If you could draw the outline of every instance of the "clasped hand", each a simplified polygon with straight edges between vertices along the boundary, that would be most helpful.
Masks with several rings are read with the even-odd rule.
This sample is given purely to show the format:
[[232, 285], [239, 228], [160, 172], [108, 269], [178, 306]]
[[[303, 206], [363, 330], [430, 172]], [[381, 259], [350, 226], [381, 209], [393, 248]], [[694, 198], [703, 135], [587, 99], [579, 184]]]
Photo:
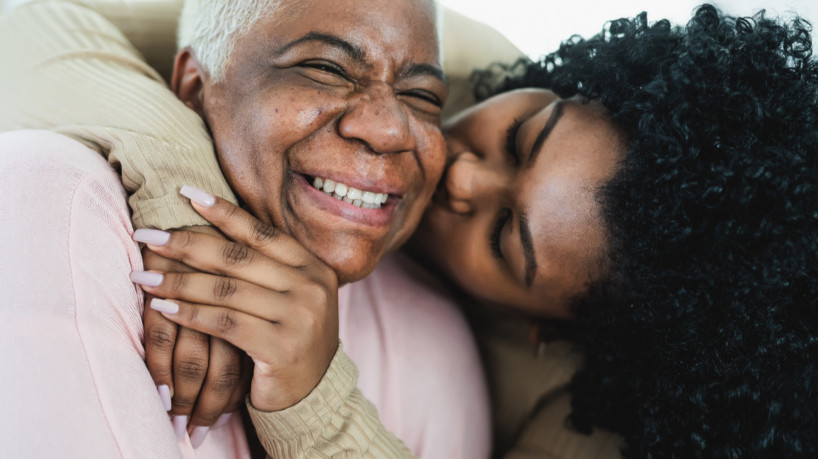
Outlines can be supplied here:
[[[175, 387], [173, 414], [192, 414], [191, 425], [211, 425], [223, 411], [235, 408], [244, 395], [241, 382], [242, 354], [226, 343], [241, 349], [253, 361], [250, 400], [255, 408], [264, 411], [276, 411], [292, 406], [307, 396], [323, 377], [338, 347], [337, 277], [331, 269], [289, 236], [228, 202], [194, 190], [193, 207], [228, 238], [210, 232], [138, 230], [133, 238], [148, 244], [143, 255], [147, 272], [135, 272], [132, 277], [147, 293], [145, 317], [147, 363], [155, 382]], [[174, 365], [191, 355], [198, 355], [196, 364]], [[208, 363], [219, 363], [208, 370]]]

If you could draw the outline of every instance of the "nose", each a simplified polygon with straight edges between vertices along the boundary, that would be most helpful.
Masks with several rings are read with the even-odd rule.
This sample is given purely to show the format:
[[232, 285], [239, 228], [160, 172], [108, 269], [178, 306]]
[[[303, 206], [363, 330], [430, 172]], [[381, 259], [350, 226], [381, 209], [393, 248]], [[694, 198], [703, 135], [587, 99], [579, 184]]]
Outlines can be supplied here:
[[415, 149], [415, 143], [411, 131], [409, 116], [404, 105], [396, 97], [390, 86], [383, 84], [367, 88], [358, 95], [347, 110], [342, 116], [339, 125], [339, 132], [342, 137], [362, 141], [376, 154], [398, 153]]
[[509, 180], [504, 171], [490, 165], [473, 154], [467, 152], [459, 155], [449, 167], [444, 180], [449, 199], [449, 205], [454, 212], [463, 213], [471, 213], [483, 206], [487, 206], [500, 200], [504, 194]]

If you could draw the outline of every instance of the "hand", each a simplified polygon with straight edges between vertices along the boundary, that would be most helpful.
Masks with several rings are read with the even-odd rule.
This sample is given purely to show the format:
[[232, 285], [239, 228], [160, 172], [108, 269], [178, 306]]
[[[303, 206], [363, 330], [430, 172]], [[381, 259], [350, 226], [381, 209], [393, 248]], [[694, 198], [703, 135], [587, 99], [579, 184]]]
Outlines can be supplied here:
[[[143, 316], [145, 335], [146, 363], [166, 407], [173, 416], [173, 424], [178, 440], [182, 439], [187, 428], [191, 433], [191, 441], [196, 448], [203, 442], [206, 434], [221, 415], [235, 411], [242, 403], [249, 389], [252, 364], [243, 352], [223, 340], [183, 327], [179, 327], [151, 308], [145, 307]], [[182, 263], [162, 257], [146, 248], [142, 251], [146, 269], [158, 271], [198, 272]], [[187, 230], [223, 237], [216, 229], [208, 226], [195, 226]], [[146, 294], [146, 304], [150, 304], [154, 296]], [[144, 230], [134, 235], [138, 239], [145, 234]]]
[[151, 250], [166, 258], [179, 261], [202, 272], [164, 272], [154, 286], [142, 285], [146, 292], [170, 301], [153, 299], [150, 307], [162, 311], [166, 318], [178, 324], [228, 341], [246, 352], [255, 363], [249, 399], [256, 408], [263, 411], [277, 411], [291, 406], [306, 397], [318, 383], [328, 367], [338, 345], [337, 276], [330, 268], [311, 254], [295, 240], [226, 201], [208, 196], [213, 204], [208, 207], [195, 203], [193, 208], [235, 242], [212, 236], [188, 231], [173, 231], [165, 245], [148, 245]]

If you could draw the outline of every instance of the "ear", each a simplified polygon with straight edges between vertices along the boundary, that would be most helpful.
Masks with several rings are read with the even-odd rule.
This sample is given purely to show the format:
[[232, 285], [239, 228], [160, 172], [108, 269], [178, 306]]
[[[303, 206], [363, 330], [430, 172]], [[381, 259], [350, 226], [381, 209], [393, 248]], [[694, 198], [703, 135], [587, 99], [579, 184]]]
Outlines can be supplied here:
[[170, 83], [171, 89], [182, 102], [188, 107], [203, 117], [204, 95], [204, 84], [208, 76], [204, 69], [195, 57], [188, 46], [180, 51], [175, 58], [173, 72]]

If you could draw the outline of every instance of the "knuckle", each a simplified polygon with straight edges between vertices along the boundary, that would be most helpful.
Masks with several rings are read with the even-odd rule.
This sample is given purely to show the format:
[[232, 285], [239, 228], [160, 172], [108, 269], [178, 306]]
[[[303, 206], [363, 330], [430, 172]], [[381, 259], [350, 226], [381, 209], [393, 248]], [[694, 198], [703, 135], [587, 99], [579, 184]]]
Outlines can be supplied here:
[[183, 396], [175, 395], [172, 400], [172, 404], [175, 411], [190, 412], [196, 402], [195, 398], [191, 398]]
[[198, 411], [198, 407], [193, 424], [198, 425], [205, 425], [209, 426], [215, 424], [215, 423], [221, 415], [222, 413], [217, 411], [207, 410]]
[[171, 240], [175, 242], [175, 246], [179, 249], [183, 249], [193, 244], [194, 240], [194, 233], [187, 231], [178, 231], [173, 233]]
[[207, 369], [207, 362], [202, 359], [194, 358], [188, 358], [178, 362], [175, 368], [175, 373], [181, 378], [189, 380], [202, 380], [205, 376]]
[[150, 348], [153, 348], [159, 350], [165, 350], [172, 349], [175, 343], [175, 334], [169, 329], [165, 327], [152, 327], [146, 331], [146, 342]]
[[169, 286], [173, 292], [182, 292], [185, 287], [187, 283], [187, 275], [180, 273], [165, 273], [165, 279], [170, 278]]
[[230, 393], [238, 386], [240, 379], [240, 375], [238, 371], [225, 371], [213, 377], [209, 382], [210, 387], [215, 391], [219, 393]]
[[225, 244], [222, 250], [222, 257], [224, 261], [228, 266], [233, 265], [241, 265], [249, 263], [252, 259], [252, 254], [247, 246], [231, 242], [230, 242]]
[[217, 319], [216, 328], [220, 333], [225, 334], [232, 332], [236, 326], [236, 322], [235, 318], [233, 314], [230, 310], [226, 310], [221, 312]]
[[226, 277], [219, 277], [216, 281], [213, 288], [213, 293], [215, 298], [220, 301], [224, 300], [232, 296], [236, 292], [237, 288], [237, 282], [235, 279]]
[[254, 224], [251, 237], [254, 244], [258, 245], [268, 243], [273, 241], [279, 236], [279, 231], [273, 226], [257, 220]]
[[224, 206], [224, 214], [226, 218], [226, 219], [231, 220], [237, 216], [239, 212], [240, 208], [236, 206], [232, 205], [228, 206]]

